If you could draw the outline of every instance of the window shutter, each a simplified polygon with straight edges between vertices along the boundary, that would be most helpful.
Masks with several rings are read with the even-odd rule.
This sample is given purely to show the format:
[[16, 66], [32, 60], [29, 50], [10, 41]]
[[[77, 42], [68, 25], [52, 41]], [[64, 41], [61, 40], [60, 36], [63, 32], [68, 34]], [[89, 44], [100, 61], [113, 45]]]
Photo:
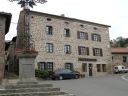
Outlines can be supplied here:
[[85, 48], [87, 49], [87, 55], [89, 55], [89, 47]]
[[93, 41], [94, 39], [94, 34], [91, 35], [92, 39]]
[[42, 62], [44, 63], [44, 70], [47, 70], [47, 63], [46, 62]]
[[67, 29], [67, 37], [70, 37], [70, 29]]
[[81, 32], [77, 31], [77, 38], [80, 39], [80, 33]]
[[51, 36], [53, 33], [52, 30], [53, 32], [53, 27], [51, 25], [50, 27], [50, 31], [49, 29]]
[[99, 41], [101, 42], [101, 35], [97, 36], [99, 37]]
[[95, 48], [93, 48], [93, 56], [95, 56]]
[[73, 71], [74, 70], [73, 63], [71, 63], [71, 70]]
[[78, 46], [78, 54], [81, 55], [81, 48], [82, 47]]
[[103, 53], [101, 47], [100, 50], [100, 56], [103, 56]]
[[88, 33], [86, 33], [86, 40], [88, 40]]

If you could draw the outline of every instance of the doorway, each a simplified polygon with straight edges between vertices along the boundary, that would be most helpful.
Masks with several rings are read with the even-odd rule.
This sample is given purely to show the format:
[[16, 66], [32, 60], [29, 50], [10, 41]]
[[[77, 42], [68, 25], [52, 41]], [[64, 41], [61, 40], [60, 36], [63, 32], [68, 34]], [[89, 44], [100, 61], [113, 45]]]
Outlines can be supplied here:
[[89, 68], [88, 67], [89, 70], [89, 76], [93, 76], [93, 66], [90, 62], [88, 66]]

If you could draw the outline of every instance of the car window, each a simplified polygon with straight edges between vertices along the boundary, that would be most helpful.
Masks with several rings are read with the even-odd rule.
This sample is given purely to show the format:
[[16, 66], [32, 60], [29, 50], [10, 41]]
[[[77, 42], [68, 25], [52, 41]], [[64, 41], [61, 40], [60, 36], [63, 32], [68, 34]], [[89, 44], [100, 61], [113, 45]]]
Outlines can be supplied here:
[[72, 71], [68, 69], [59, 69], [55, 71], [56, 74], [65, 73], [71, 73]]
[[68, 74], [69, 73], [73, 72], [71, 70], [67, 70]]
[[118, 67], [115, 67], [115, 69], [118, 69]]

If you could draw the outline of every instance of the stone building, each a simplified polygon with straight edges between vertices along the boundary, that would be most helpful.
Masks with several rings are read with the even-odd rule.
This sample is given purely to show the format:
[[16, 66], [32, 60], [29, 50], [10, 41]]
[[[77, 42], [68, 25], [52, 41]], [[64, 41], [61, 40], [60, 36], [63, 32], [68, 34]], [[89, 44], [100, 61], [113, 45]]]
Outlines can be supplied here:
[[0, 82], [4, 76], [4, 72], [5, 62], [5, 35], [8, 33], [10, 25], [11, 20], [11, 16], [13, 16], [9, 13], [0, 12]]
[[[66, 68], [72, 70], [76, 70], [80, 72], [81, 74], [85, 74], [85, 76], [95, 76], [104, 75], [110, 72], [111, 60], [111, 52], [109, 40], [109, 28], [110, 26], [82, 20], [67, 17], [63, 16], [59, 16], [51, 14], [37, 12], [33, 11], [29, 11], [29, 25], [30, 33], [31, 41], [30, 39], [31, 45], [35, 45], [36, 52], [37, 50], [38, 52], [38, 56], [36, 57], [35, 64], [35, 68], [38, 69], [43, 70], [47, 69], [48, 71], [52, 71], [59, 68]], [[19, 18], [19, 20], [17, 30], [17, 48], [22, 48], [23, 41], [24, 21], [25, 11], [21, 11]]]
[[[12, 73], [17, 73], [18, 69], [18, 68], [14, 66], [16, 66], [18, 65], [14, 63], [16, 63], [16, 55], [15, 51], [16, 45], [16, 37], [13, 37], [11, 41], [7, 42], [6, 40], [6, 47], [5, 45], [6, 55], [6, 66], [5, 67], [7, 72]], [[17, 70], [17, 71], [16, 72], [16, 70]]]
[[121, 65], [126, 65], [124, 66], [128, 67], [128, 48], [113, 48], [111, 49], [112, 57], [112, 64], [113, 66], [123, 64]]

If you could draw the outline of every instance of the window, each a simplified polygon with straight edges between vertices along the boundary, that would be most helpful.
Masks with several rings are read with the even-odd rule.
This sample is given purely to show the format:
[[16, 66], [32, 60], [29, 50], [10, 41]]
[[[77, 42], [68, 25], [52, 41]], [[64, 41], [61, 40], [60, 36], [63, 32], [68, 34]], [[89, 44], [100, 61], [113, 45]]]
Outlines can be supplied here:
[[46, 49], [48, 53], [52, 53], [53, 51], [53, 44], [52, 43], [48, 43], [47, 42]]
[[82, 63], [82, 72], [87, 72], [87, 64], [86, 63]]
[[38, 69], [41, 71], [48, 70], [49, 71], [53, 71], [53, 62], [39, 62], [38, 65]]
[[64, 32], [64, 36], [66, 37], [70, 37], [70, 29], [66, 29], [65, 27]]
[[127, 62], [127, 57], [125, 56], [123, 56], [123, 62]]
[[38, 65], [38, 70], [40, 70], [41, 71], [46, 69], [46, 68], [45, 64], [46, 66], [45, 62], [39, 62]]
[[80, 27], [83, 28], [85, 26], [82, 24], [80, 24]]
[[66, 54], [70, 54], [71, 52], [71, 46], [69, 45], [65, 45], [64, 47], [64, 51]]
[[89, 55], [89, 48], [87, 47], [82, 46], [78, 46], [78, 54], [81, 55]]
[[88, 40], [88, 33], [84, 32], [78, 31], [78, 39], [83, 39]]
[[93, 48], [93, 56], [103, 56], [102, 49], [100, 48]]
[[51, 18], [47, 18], [47, 21], [51, 21]]
[[97, 27], [93, 27], [94, 31], [95, 30], [99, 29]]
[[92, 40], [95, 41], [99, 41], [100, 43], [101, 40], [101, 36], [98, 34], [92, 34]]
[[106, 64], [102, 64], [102, 71], [105, 72], [106, 72]]
[[73, 63], [65, 63], [65, 69], [68, 69], [73, 70]]
[[101, 72], [101, 67], [100, 69], [101, 64], [97, 64], [97, 72]]
[[53, 30], [52, 26], [46, 26], [46, 32], [48, 35], [52, 35], [54, 33], [52, 32]]
[[53, 62], [47, 62], [47, 70], [52, 72], [53, 70]]
[[63, 22], [67, 25], [70, 23], [66, 21], [67, 22]]

